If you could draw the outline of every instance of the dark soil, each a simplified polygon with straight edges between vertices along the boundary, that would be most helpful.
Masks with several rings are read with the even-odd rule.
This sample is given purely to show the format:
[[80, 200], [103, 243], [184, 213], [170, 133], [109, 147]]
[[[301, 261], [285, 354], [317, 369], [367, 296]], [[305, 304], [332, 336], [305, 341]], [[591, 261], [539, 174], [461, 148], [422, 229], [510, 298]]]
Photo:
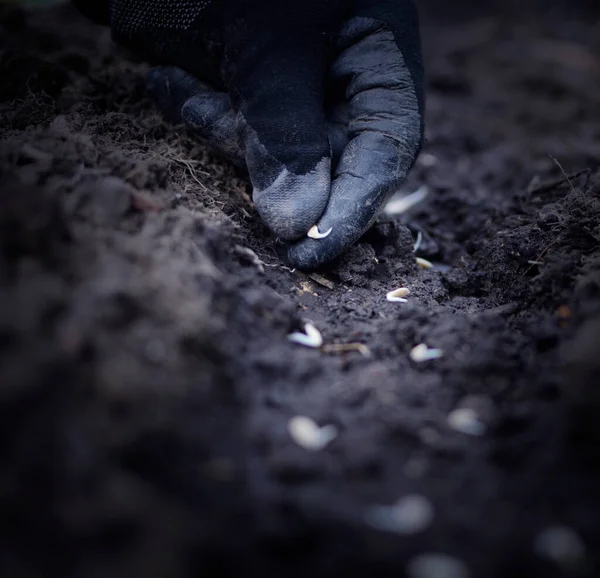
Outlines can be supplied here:
[[[427, 185], [429, 198], [406, 214], [379, 222], [345, 257], [315, 277], [287, 268], [284, 250], [258, 221], [244, 175], [200, 146], [180, 128], [165, 124], [143, 92], [144, 64], [132, 62], [111, 44], [108, 34], [65, 8], [29, 16], [2, 6], [0, 198], [0, 574], [4, 577], [152, 578], [166, 576], [403, 576], [420, 553], [443, 553], [463, 562], [473, 577], [600, 576], [600, 36], [598, 23], [554, 17], [527, 21], [492, 16], [441, 24], [425, 13], [423, 32], [429, 81], [426, 147], [403, 192]], [[424, 495], [434, 506], [434, 519], [424, 531], [403, 535], [370, 528], [365, 514], [371, 506], [391, 504], [406, 494]], [[288, 420], [298, 414], [338, 427], [339, 435], [320, 452], [305, 451], [288, 435]], [[556, 525], [569, 527], [585, 545], [549, 559], [534, 545], [541, 532]], [[326, 344], [363, 343], [371, 353], [308, 349], [286, 339], [308, 319], [319, 328]], [[465, 435], [448, 427], [447, 414], [463, 404], [474, 408], [485, 425], [484, 436]], [[444, 351], [442, 359], [416, 364], [408, 354], [421, 341]], [[411, 289], [407, 304], [386, 302], [385, 293], [402, 285]], [[412, 247], [419, 231], [423, 240], [417, 255], [435, 262], [429, 271], [416, 266]], [[417, 578], [461, 578], [460, 574], [424, 573]]]

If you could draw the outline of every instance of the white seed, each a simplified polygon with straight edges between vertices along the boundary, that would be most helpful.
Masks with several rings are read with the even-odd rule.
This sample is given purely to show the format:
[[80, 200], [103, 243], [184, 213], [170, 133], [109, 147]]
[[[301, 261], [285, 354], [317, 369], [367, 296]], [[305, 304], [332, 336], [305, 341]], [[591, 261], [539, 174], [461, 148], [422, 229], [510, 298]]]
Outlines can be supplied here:
[[388, 293], [387, 293], [386, 297], [387, 301], [394, 302], [407, 302], [407, 300], [403, 298], [410, 293], [410, 289], [402, 287], [404, 288], [399, 288]]
[[486, 430], [486, 426], [479, 418], [478, 414], [472, 408], [458, 408], [449, 413], [447, 419], [448, 425], [453, 429], [464, 434], [474, 436], [482, 436]]
[[321, 239], [327, 237], [332, 231], [332, 227], [327, 230], [326, 232], [322, 233], [320, 233], [318, 228], [317, 225], [315, 225], [308, 231], [307, 236], [314, 239]]
[[410, 352], [410, 356], [413, 361], [418, 363], [436, 359], [443, 357], [443, 352], [441, 349], [429, 348], [426, 344], [422, 343], [413, 348]]
[[586, 549], [582, 540], [574, 530], [566, 526], [551, 526], [539, 533], [535, 540], [534, 547], [537, 554], [564, 566], [572, 566], [584, 559]]
[[470, 573], [466, 565], [460, 560], [445, 554], [437, 553], [426, 553], [413, 558], [408, 564], [406, 569], [409, 578], [469, 578]]
[[413, 246], [413, 252], [416, 253], [420, 247], [420, 244], [421, 246], [423, 236], [421, 231], [418, 231], [416, 240]]
[[417, 256], [416, 260], [417, 264], [421, 267], [425, 269], [430, 269], [434, 267], [433, 263], [423, 258]]
[[421, 202], [428, 196], [428, 189], [424, 184], [416, 191], [397, 199], [393, 199], [388, 202], [383, 211], [388, 215], [392, 216], [402, 214], [411, 209], [412, 207]]
[[320, 427], [310, 418], [303, 416], [295, 416], [288, 421], [288, 431], [293, 440], [300, 446], [309, 451], [318, 451], [322, 449], [338, 436], [338, 431], [336, 427], [332, 425], [327, 425]]
[[296, 332], [288, 335], [288, 339], [291, 341], [307, 347], [315, 348], [319, 348], [323, 343], [322, 335], [315, 326], [310, 323], [306, 323], [304, 327], [305, 333]]
[[428, 499], [420, 495], [406, 495], [391, 506], [382, 506], [378, 505], [368, 508], [365, 514], [365, 521], [372, 527], [378, 530], [402, 534], [414, 534], [419, 533], [425, 530], [430, 526], [434, 516], [433, 506]]

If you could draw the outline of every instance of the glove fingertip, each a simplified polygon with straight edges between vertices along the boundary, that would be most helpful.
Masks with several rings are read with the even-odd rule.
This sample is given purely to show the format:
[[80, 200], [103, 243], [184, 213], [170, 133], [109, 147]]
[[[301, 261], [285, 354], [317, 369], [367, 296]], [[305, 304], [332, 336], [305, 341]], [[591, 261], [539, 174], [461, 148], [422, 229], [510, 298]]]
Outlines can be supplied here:
[[[306, 238], [289, 247], [288, 252], [288, 260], [291, 266], [303, 270], [315, 270], [320, 268], [329, 263], [341, 255], [355, 240], [355, 236], [351, 230], [350, 233], [351, 241], [348, 240], [346, 232], [340, 231], [340, 227], [345, 228], [344, 225], [338, 225], [337, 230], [333, 230], [329, 236], [323, 239], [316, 239]], [[324, 225], [319, 225], [319, 230], [326, 230]]]

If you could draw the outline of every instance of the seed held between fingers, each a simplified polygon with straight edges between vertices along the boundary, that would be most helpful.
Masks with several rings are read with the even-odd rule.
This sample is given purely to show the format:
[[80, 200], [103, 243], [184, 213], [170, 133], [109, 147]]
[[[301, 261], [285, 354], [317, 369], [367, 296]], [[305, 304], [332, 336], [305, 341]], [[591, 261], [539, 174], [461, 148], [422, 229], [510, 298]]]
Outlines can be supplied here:
[[318, 227], [315, 225], [308, 231], [307, 236], [314, 239], [322, 239], [328, 236], [332, 231], [332, 227], [329, 228], [326, 232], [322, 233], [320, 233]]
[[387, 293], [386, 297], [387, 301], [392, 302], [407, 302], [405, 298], [410, 292], [409, 288], [399, 288], [388, 293]]
[[289, 340], [298, 344], [313, 348], [319, 348], [323, 343], [322, 335], [316, 327], [310, 323], [306, 323], [304, 326], [305, 333], [295, 332], [287, 336]]

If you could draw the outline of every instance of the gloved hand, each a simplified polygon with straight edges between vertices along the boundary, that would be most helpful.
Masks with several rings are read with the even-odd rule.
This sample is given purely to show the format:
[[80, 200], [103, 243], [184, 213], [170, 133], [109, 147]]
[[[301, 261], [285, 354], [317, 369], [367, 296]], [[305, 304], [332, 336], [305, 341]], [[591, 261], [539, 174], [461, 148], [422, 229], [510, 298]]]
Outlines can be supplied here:
[[[80, 7], [110, 21], [115, 40], [158, 66], [148, 76], [148, 89], [168, 119], [184, 123], [208, 144], [248, 170], [253, 187], [253, 200], [262, 220], [279, 238], [294, 242], [289, 249], [291, 265], [306, 269], [318, 267], [343, 253], [372, 225], [384, 204], [404, 180], [420, 149], [423, 132], [423, 79], [417, 13], [411, 0], [110, 0], [98, 3], [79, 0]], [[313, 225], [329, 236], [319, 239], [306, 237]]]

